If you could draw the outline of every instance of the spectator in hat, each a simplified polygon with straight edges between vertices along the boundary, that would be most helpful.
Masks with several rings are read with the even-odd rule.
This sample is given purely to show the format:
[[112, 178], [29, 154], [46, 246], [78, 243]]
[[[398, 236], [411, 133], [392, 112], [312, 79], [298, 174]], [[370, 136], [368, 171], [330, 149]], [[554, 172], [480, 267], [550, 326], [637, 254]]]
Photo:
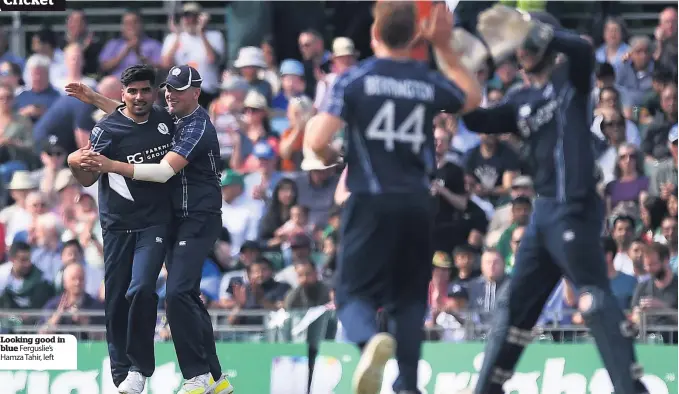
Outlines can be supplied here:
[[495, 211], [489, 225], [486, 240], [486, 245], [491, 245], [496, 244], [502, 234], [512, 223], [512, 217], [511, 213], [512, 209], [512, 201], [518, 197], [522, 196], [531, 199], [534, 197], [533, 181], [528, 175], [520, 175], [513, 179], [510, 192], [511, 201], [498, 207]]
[[[42, 148], [39, 157], [43, 167], [33, 172], [32, 175], [36, 181], [40, 181], [40, 190], [48, 199], [51, 203], [55, 202], [55, 193], [56, 179], [63, 169], [70, 174], [70, 169], [65, 168], [67, 154], [65, 149], [60, 143], [59, 138], [55, 136], [50, 136], [50, 138], [42, 143]], [[62, 179], [67, 175], [61, 175]]]
[[15, 94], [14, 90], [11, 86], [0, 84], [0, 165], [17, 158], [17, 149], [28, 149], [32, 147], [33, 141], [31, 137], [32, 129], [32, 125], [30, 120], [14, 111], [13, 107], [15, 99]]
[[235, 135], [242, 131], [245, 126], [243, 119], [244, 101], [249, 88], [248, 83], [241, 76], [230, 76], [225, 78], [220, 87], [221, 92], [218, 98], [211, 103], [208, 110], [210, 118], [215, 127], [220, 147], [220, 156], [223, 164], [222, 167], [227, 167], [233, 154]]
[[245, 193], [252, 198], [263, 201], [268, 201], [272, 196], [272, 194], [278, 182], [283, 178], [283, 174], [276, 170], [277, 161], [277, 157], [273, 147], [267, 142], [258, 142], [253, 149], [252, 158], [251, 171], [245, 178]]
[[133, 65], [140, 64], [146, 64], [157, 66], [161, 64], [161, 43], [145, 34], [142, 17], [139, 11], [131, 9], [126, 9], [123, 14], [121, 21], [121, 34], [120, 38], [114, 38], [109, 40], [105, 45], [99, 55], [99, 64], [102, 71], [107, 75], [120, 76], [124, 70]]
[[201, 106], [208, 108], [210, 103], [216, 98], [219, 93], [220, 64], [225, 54], [225, 42], [221, 32], [207, 29], [210, 18], [209, 14], [203, 11], [201, 5], [195, 2], [183, 4], [179, 27], [175, 24], [173, 19], [169, 20], [170, 32], [163, 42], [161, 53], [161, 63], [167, 70], [176, 65], [187, 64], [196, 69], [203, 78], [199, 100]]
[[238, 172], [231, 170], [226, 170], [221, 179], [222, 209], [222, 225], [229, 231], [231, 238], [231, 245], [234, 251], [240, 250], [241, 245], [247, 240], [253, 241], [257, 239], [259, 223], [263, 213], [264, 205], [262, 201], [253, 198], [245, 192], [244, 185], [244, 177]]
[[432, 314], [431, 321], [435, 321], [438, 313], [444, 309], [447, 301], [447, 292], [452, 266], [452, 260], [447, 252], [440, 251], [436, 251], [433, 256], [432, 263], [432, 278], [429, 285], [429, 307]]
[[9, 44], [8, 36], [7, 32], [5, 28], [0, 28], [0, 63], [8, 62], [16, 64], [21, 68], [23, 67], [24, 63], [24, 59], [10, 51]]
[[309, 221], [312, 226], [317, 227], [324, 227], [327, 223], [329, 210], [334, 204], [334, 197], [340, 176], [337, 172], [337, 163], [326, 165], [312, 150], [305, 147], [303, 151], [304, 158], [300, 166], [303, 172], [296, 176], [295, 179], [299, 193], [298, 203], [309, 208]]
[[319, 108], [325, 98], [330, 87], [334, 82], [337, 77], [345, 72], [356, 63], [360, 54], [356, 49], [354, 43], [350, 38], [344, 37], [337, 37], [333, 42], [332, 49], [331, 68], [332, 72], [326, 75], [317, 83], [314, 102], [314, 108]]
[[15, 96], [21, 93], [24, 89], [24, 82], [22, 78], [22, 74], [21, 67], [19, 64], [7, 61], [2, 61], [0, 64], [0, 84], [9, 86]]
[[46, 56], [38, 54], [34, 54], [28, 60], [26, 64], [25, 79], [27, 85], [27, 89], [23, 91], [15, 98], [13, 108], [21, 115], [28, 118], [33, 122], [36, 122], [60, 96], [60, 93], [52, 86], [49, 75], [51, 66], [50, 59]]
[[234, 68], [237, 68], [239, 74], [249, 83], [250, 88], [256, 91], [264, 97], [268, 105], [272, 101], [273, 95], [272, 88], [268, 81], [260, 78], [260, 71], [267, 67], [262, 50], [256, 47], [244, 47], [239, 50], [238, 57], [234, 63]]
[[678, 153], [677, 149], [678, 133], [677, 126], [675, 123], [669, 131], [666, 146], [670, 153], [670, 157], [660, 162], [655, 171], [651, 173], [649, 188], [649, 195], [659, 197], [665, 201], [667, 201], [672, 190], [677, 190], [677, 161]]
[[293, 98], [304, 94], [305, 88], [304, 71], [304, 67], [302, 63], [293, 59], [287, 59], [282, 62], [280, 67], [281, 85], [281, 89], [277, 96], [273, 98], [271, 107], [275, 110], [287, 111], [289, 101]]
[[0, 211], [0, 221], [5, 227], [6, 244], [11, 245], [17, 232], [27, 229], [31, 223], [32, 219], [26, 208], [26, 198], [30, 192], [38, 190], [38, 184], [31, 176], [30, 172], [26, 171], [16, 171], [12, 176], [11, 181], [8, 186], [11, 198], [15, 202]]
[[285, 172], [293, 172], [299, 170], [303, 157], [303, 151], [304, 131], [309, 120], [313, 113], [313, 109], [311, 101], [307, 96], [299, 96], [292, 99], [287, 109], [287, 115], [289, 126], [282, 134], [280, 144], [281, 166], [281, 170]]
[[245, 124], [245, 128], [241, 133], [233, 134], [234, 139], [233, 144], [234, 148], [229, 167], [245, 174], [249, 173], [256, 169], [257, 165], [256, 157], [253, 154], [254, 147], [260, 142], [267, 142], [275, 153], [278, 149], [278, 141], [271, 131], [269, 107], [265, 98], [260, 94], [254, 90], [250, 90], [244, 100], [244, 115], [243, 120]]

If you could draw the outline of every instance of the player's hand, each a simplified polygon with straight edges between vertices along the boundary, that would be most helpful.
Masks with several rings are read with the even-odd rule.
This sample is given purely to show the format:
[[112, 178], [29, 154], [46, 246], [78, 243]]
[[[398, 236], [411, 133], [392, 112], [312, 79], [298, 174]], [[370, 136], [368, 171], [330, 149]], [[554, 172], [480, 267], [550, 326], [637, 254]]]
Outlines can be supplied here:
[[202, 12], [198, 17], [197, 23], [198, 31], [200, 32], [204, 32], [210, 20], [210, 15], [206, 12]]
[[535, 55], [540, 57], [553, 36], [553, 29], [548, 25], [532, 20], [529, 14], [504, 5], [498, 4], [482, 12], [478, 18], [477, 30], [488, 46], [492, 57], [496, 64], [514, 54], [516, 50], [526, 42], [527, 37], [532, 36], [531, 42], [539, 49]]
[[419, 37], [414, 41], [417, 41], [422, 38], [427, 40], [436, 48], [450, 48], [454, 22], [453, 14], [448, 10], [445, 4], [439, 3], [434, 6], [429, 18], [423, 21], [420, 27]]
[[82, 163], [83, 153], [90, 151], [91, 147], [91, 143], [88, 139], [87, 145], [75, 151], [68, 155], [67, 159], [68, 167], [83, 170], [81, 166]]
[[65, 86], [65, 91], [68, 96], [74, 97], [83, 102], [87, 104], [94, 104], [94, 91], [88, 86], [82, 83], [78, 82], [73, 82], [75, 83], [70, 83]]
[[106, 157], [90, 150], [83, 152], [83, 155], [81, 167], [87, 171], [93, 171], [103, 173], [107, 173], [112, 171], [113, 161]]

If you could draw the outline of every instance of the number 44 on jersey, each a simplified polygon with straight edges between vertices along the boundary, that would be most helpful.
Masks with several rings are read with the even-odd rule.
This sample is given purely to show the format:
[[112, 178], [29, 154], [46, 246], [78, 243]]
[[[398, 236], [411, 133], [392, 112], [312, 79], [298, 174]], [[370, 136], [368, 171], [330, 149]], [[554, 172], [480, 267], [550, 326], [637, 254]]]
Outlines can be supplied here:
[[413, 154], [418, 154], [426, 140], [426, 137], [424, 133], [426, 109], [425, 104], [417, 104], [400, 125], [396, 126], [396, 103], [392, 100], [386, 100], [377, 112], [369, 124], [366, 131], [366, 138], [369, 140], [384, 141], [386, 151], [390, 152], [394, 150], [396, 143], [403, 144], [411, 144]]

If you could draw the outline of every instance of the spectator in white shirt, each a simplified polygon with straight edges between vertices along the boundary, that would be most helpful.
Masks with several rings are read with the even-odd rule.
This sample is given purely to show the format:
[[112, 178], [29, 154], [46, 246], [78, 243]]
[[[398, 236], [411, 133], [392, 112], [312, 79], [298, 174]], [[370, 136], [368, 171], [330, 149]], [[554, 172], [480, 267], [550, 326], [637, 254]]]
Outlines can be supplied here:
[[54, 82], [54, 87], [63, 94], [65, 93], [65, 86], [70, 83], [80, 82], [95, 90], [97, 83], [94, 79], [84, 76], [82, 72], [84, 61], [83, 47], [79, 44], [75, 43], [73, 44], [69, 44], [64, 50], [64, 64], [65, 74], [60, 78]]
[[227, 170], [221, 180], [222, 202], [222, 220], [223, 226], [230, 232], [233, 255], [235, 257], [245, 241], [253, 241], [257, 239], [259, 222], [263, 214], [264, 204], [261, 200], [255, 200], [244, 192], [244, 176], [237, 172], [232, 170]]
[[31, 216], [26, 209], [26, 197], [32, 192], [38, 190], [38, 184], [31, 176], [30, 172], [26, 171], [16, 171], [13, 175], [10, 183], [8, 187], [11, 196], [15, 203], [5, 208], [0, 212], [0, 222], [5, 226], [6, 240], [6, 245], [11, 245], [16, 234], [19, 232], [27, 229], [31, 222]]
[[219, 71], [220, 61], [225, 51], [225, 40], [219, 31], [206, 31], [209, 20], [209, 14], [202, 12], [202, 7], [197, 3], [192, 2], [183, 5], [180, 23], [178, 28], [171, 19], [170, 26], [172, 31], [164, 40], [161, 52], [163, 66], [169, 68], [175, 65], [187, 64], [195, 68], [203, 78], [199, 102], [204, 108], [208, 108], [210, 102], [219, 95]]

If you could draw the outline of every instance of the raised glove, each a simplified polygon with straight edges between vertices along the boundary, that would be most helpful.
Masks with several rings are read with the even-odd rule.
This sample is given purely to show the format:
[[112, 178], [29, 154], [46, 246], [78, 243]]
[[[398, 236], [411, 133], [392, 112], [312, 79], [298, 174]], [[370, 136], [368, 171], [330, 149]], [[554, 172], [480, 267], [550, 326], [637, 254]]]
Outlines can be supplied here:
[[[459, 54], [461, 63], [470, 71], [475, 72], [486, 62], [489, 55], [487, 48], [481, 40], [469, 32], [462, 28], [454, 28], [451, 40], [451, 46], [455, 52]], [[436, 57], [437, 66], [442, 69], [439, 58]]]
[[497, 4], [482, 12], [478, 19], [477, 30], [489, 48], [491, 56], [496, 64], [513, 55], [518, 48], [522, 47], [541, 58], [553, 37], [553, 27], [532, 19], [529, 14], [507, 6]]

